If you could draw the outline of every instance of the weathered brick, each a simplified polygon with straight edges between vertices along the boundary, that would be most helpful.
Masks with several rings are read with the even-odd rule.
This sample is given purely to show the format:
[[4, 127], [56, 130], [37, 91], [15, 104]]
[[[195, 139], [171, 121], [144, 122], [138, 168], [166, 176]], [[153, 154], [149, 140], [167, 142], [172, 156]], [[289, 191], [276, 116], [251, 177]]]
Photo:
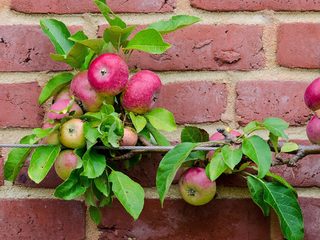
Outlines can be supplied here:
[[201, 9], [212, 11], [257, 11], [266, 9], [280, 11], [310, 11], [314, 10], [316, 11], [320, 10], [320, 1], [298, 0], [258, 0], [260, 1], [252, 0], [241, 1], [237, 0], [214, 0], [216, 1], [208, 0], [190, 0], [191, 6]]
[[[179, 70], [183, 71], [190, 70], [246, 70], [246, 71], [263, 68], [265, 64], [264, 51], [262, 41], [263, 30], [261, 26], [255, 25], [240, 25], [233, 24], [229, 25], [194, 25], [167, 35], [163, 38], [173, 45], [166, 53], [159, 55], [152, 55], [135, 51], [131, 56], [129, 64], [133, 67], [144, 69], [163, 71], [172, 71]], [[98, 34], [101, 36], [106, 26], [100, 26]]]
[[120, 239], [135, 238], [140, 240], [155, 239], [159, 240], [164, 239], [186, 240], [197, 239], [221, 239], [236, 240], [241, 239], [246, 240], [261, 239], [270, 239], [269, 228], [269, 219], [263, 217], [260, 209], [250, 200], [243, 200], [229, 199], [215, 200], [208, 204], [200, 207], [190, 206], [182, 200], [166, 200], [162, 209], [159, 200], [146, 200], [143, 212], [137, 221], [133, 221], [131, 217], [124, 211], [122, 206], [115, 201], [111, 208], [105, 208], [103, 212], [103, 220], [100, 229], [102, 232], [100, 239], [106, 239], [111, 240]]
[[0, 72], [22, 72], [39, 71], [50, 70], [55, 71], [68, 69], [67, 64], [57, 63], [50, 59], [50, 54], [55, 52], [51, 43], [38, 26], [22, 25], [16, 25], [8, 26], [4, 25], [0, 27], [0, 52], [2, 53], [0, 56]]
[[261, 120], [267, 117], [279, 117], [289, 122], [293, 126], [297, 126], [304, 125], [308, 120], [311, 113], [307, 108], [304, 103], [303, 97], [306, 86], [307, 88], [307, 83], [301, 82], [281, 81], [283, 82], [274, 81], [270, 82], [266, 81], [245, 81], [237, 83], [236, 90], [237, 95], [236, 104], [236, 112], [239, 124], [244, 125], [253, 120]]
[[38, 127], [41, 125], [43, 116], [43, 110], [39, 107], [38, 102], [38, 97], [40, 93], [40, 86], [36, 83], [22, 83], [18, 84], [0, 84], [0, 105], [1, 109], [0, 120], [0, 128], [13, 127]]
[[25, 199], [21, 200], [7, 199], [6, 200], [2, 199], [0, 202], [0, 210], [1, 214], [0, 221], [0, 239], [20, 240], [23, 239], [41, 239], [54, 240], [58, 239], [79, 240], [85, 239], [85, 214], [86, 212], [83, 203], [74, 201], [66, 201], [43, 199]]
[[319, 44], [320, 38], [320, 24], [310, 23], [294, 23], [290, 24], [283, 24], [279, 27], [278, 34], [277, 60], [280, 65], [285, 67], [294, 68], [303, 68], [316, 69], [320, 67], [320, 48]]
[[225, 84], [211, 83], [213, 82], [198, 81], [200, 82], [183, 82], [167, 84], [163, 88], [160, 93], [159, 99], [156, 105], [166, 108], [174, 113], [176, 121], [181, 124], [186, 123], [194, 123], [215, 122], [220, 120], [221, 114], [225, 112], [227, 101], [227, 97], [228, 93]]
[[[82, 0], [80, 4], [78, 0], [41, 0], [43, 1], [31, 0], [27, 1], [21, 0], [11, 0], [11, 9], [17, 11], [27, 13], [46, 13], [63, 14], [74, 13], [99, 12], [92, 0]], [[123, 13], [140, 13], [163, 12], [170, 12], [174, 10], [176, 5], [176, 0], [128, 0], [126, 1], [112, 0], [107, 1], [109, 6], [114, 12]]]

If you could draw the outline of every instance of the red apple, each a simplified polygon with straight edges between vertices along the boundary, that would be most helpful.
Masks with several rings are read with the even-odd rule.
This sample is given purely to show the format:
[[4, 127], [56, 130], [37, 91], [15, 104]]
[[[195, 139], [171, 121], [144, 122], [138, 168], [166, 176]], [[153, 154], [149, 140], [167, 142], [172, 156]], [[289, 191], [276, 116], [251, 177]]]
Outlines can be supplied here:
[[106, 53], [101, 55], [94, 60], [90, 65], [88, 71], [88, 79], [92, 87], [98, 92], [104, 95], [113, 96], [117, 95], [122, 92], [126, 85], [128, 80], [129, 74], [129, 70], [127, 65], [122, 58], [115, 54]]
[[125, 127], [124, 130], [124, 134], [122, 139], [120, 143], [121, 146], [135, 146], [137, 144], [138, 140], [138, 135], [135, 130], [129, 127]]
[[67, 87], [63, 88], [55, 97], [55, 101], [62, 100], [71, 100], [71, 96], [69, 90], [69, 88]]
[[[59, 138], [59, 132], [60, 131], [56, 130], [55, 131], [50, 134], [50, 135], [43, 139], [43, 143], [46, 144], [51, 144], [56, 145], [60, 143]], [[45, 123], [42, 128], [44, 129], [53, 128], [54, 128], [56, 124], [46, 123]]]
[[188, 203], [195, 206], [198, 206], [206, 204], [211, 201], [214, 197], [216, 193], [216, 183], [208, 178], [205, 172], [205, 169], [197, 167], [192, 167], [185, 171], [181, 177], [179, 181], [179, 188], [182, 198]]
[[63, 124], [60, 129], [60, 135], [59, 137], [60, 141], [65, 147], [74, 149], [84, 147], [86, 143], [84, 133], [84, 123], [82, 120], [78, 119], [71, 119]]
[[147, 112], [151, 109], [155, 102], [162, 86], [161, 80], [154, 72], [146, 70], [142, 70], [131, 77], [122, 96], [122, 106], [127, 110], [139, 114], [143, 114]]
[[71, 150], [64, 150], [63, 152], [62, 150], [55, 161], [54, 167], [57, 174], [62, 180], [67, 180], [73, 170], [76, 169], [78, 164], [80, 160], [79, 156], [78, 156]]
[[75, 113], [71, 116], [77, 117], [82, 115], [83, 113], [82, 109], [80, 107], [76, 102], [72, 103], [72, 105], [69, 111], [67, 111], [69, 106], [71, 102], [71, 100], [65, 99], [58, 99], [50, 108], [50, 109], [47, 115], [49, 119], [54, 120], [59, 120], [70, 115], [71, 111]]
[[314, 115], [310, 120], [306, 128], [306, 132], [309, 140], [311, 141], [309, 142], [316, 144], [320, 144], [320, 119], [316, 116], [318, 115]]
[[314, 111], [316, 111], [320, 109], [320, 78], [317, 78], [308, 86], [305, 92], [304, 97], [305, 104], [309, 107], [308, 108]]

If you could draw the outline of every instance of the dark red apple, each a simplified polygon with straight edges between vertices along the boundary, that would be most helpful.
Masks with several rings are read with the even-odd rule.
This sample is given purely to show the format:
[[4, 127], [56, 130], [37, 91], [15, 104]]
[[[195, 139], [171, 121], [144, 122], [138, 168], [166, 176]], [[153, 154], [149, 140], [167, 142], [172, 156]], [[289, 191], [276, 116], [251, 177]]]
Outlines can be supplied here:
[[308, 124], [307, 123], [306, 131], [308, 138], [309, 139], [311, 143], [318, 144], [320, 144], [320, 119], [316, 116], [318, 115], [314, 115], [310, 120]]
[[120, 143], [121, 146], [135, 146], [137, 144], [138, 140], [138, 135], [135, 130], [130, 127], [125, 127], [124, 130], [124, 134], [122, 139]]
[[71, 119], [63, 124], [60, 129], [60, 135], [59, 137], [60, 141], [65, 147], [74, 149], [84, 147], [86, 143], [84, 133], [84, 123], [82, 120], [78, 119]]
[[54, 167], [57, 174], [62, 180], [66, 180], [70, 175], [73, 170], [76, 169], [78, 164], [80, 160], [79, 156], [78, 156], [71, 150], [64, 150], [63, 152], [62, 150], [55, 161]]
[[304, 99], [305, 103], [310, 110], [316, 111], [320, 109], [320, 78], [316, 78], [311, 84], [310, 83], [306, 90], [304, 95]]

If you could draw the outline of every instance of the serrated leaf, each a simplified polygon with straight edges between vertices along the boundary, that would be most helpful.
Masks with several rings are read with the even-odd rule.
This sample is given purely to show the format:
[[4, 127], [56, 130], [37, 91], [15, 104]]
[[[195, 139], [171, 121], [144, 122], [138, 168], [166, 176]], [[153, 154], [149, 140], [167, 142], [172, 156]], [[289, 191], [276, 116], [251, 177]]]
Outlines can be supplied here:
[[147, 123], [147, 121], [144, 116], [140, 116], [140, 115], [135, 116], [135, 114], [131, 112], [130, 111], [129, 115], [132, 122], [137, 132], [138, 133], [142, 131], [145, 127]]
[[293, 142], [286, 142], [286, 144], [285, 142], [281, 148], [281, 152], [287, 153], [295, 151], [299, 149], [299, 145]]
[[217, 179], [228, 169], [228, 167], [225, 163], [221, 152], [222, 151], [216, 150], [212, 158], [206, 168], [206, 173], [209, 178], [211, 181], [215, 181]]
[[164, 200], [171, 185], [176, 173], [183, 163], [184, 163], [191, 152], [197, 145], [198, 144], [186, 142], [180, 144], [176, 146], [165, 155], [161, 161], [158, 168], [156, 178], [156, 185], [158, 193], [160, 197], [161, 204], [163, 205]]
[[154, 29], [161, 33], [162, 34], [166, 34], [177, 30], [184, 27], [191, 25], [200, 21], [201, 19], [197, 17], [186, 15], [176, 15], [178, 16], [174, 16], [169, 20], [162, 20], [149, 25], [148, 28], [149, 29]]
[[84, 125], [84, 134], [86, 141], [87, 139], [87, 144], [88, 148], [90, 148], [97, 143], [98, 139], [101, 135], [97, 128], [93, 127], [87, 122], [85, 122]]
[[95, 4], [96, 4], [100, 11], [111, 26], [118, 26], [122, 28], [126, 28], [126, 24], [121, 18], [114, 14], [110, 8], [107, 5], [105, 0], [94, 0]]
[[242, 150], [238, 148], [234, 148], [227, 145], [225, 145], [222, 149], [222, 155], [225, 163], [232, 171], [236, 165], [239, 164], [242, 158]]
[[163, 39], [160, 33], [153, 29], [147, 29], [139, 32], [130, 40], [129, 41], [125, 49], [126, 50], [137, 50], [153, 54], [161, 54], [163, 53], [170, 48], [170, 44], [166, 43]]
[[30, 164], [28, 170], [28, 176], [36, 183], [40, 183], [46, 176], [50, 170], [53, 165], [55, 160], [59, 154], [61, 149], [61, 148], [60, 144], [56, 146], [44, 146], [36, 148], [32, 155], [30, 162]]
[[242, 147], [242, 151], [244, 155], [248, 156], [251, 160], [257, 164], [258, 168], [258, 174], [259, 178], [263, 178], [269, 170], [271, 166], [272, 157], [270, 148], [269, 145], [260, 137], [255, 135], [250, 137], [243, 140]]
[[109, 180], [112, 184], [112, 190], [117, 198], [126, 210], [134, 219], [134, 220], [138, 219], [139, 216], [142, 211], [144, 204], [144, 189], [137, 183], [132, 180], [126, 175], [121, 172], [116, 171], [112, 171], [109, 177]]
[[40, 105], [41, 105], [45, 102], [51, 97], [55, 95], [66, 86], [70, 83], [73, 78], [73, 74], [71, 73], [62, 73], [56, 75], [50, 79], [42, 90], [38, 100]]
[[90, 39], [80, 40], [76, 42], [78, 43], [85, 46], [89, 48], [95, 52], [97, 54], [101, 53], [102, 50], [105, 44], [104, 40], [100, 38], [96, 38], [98, 39]]
[[262, 127], [260, 122], [256, 121], [251, 121], [253, 122], [248, 123], [244, 128], [243, 130], [245, 134], [249, 134], [255, 131], [255, 130], [259, 130], [264, 128]]
[[170, 143], [164, 135], [160, 133], [160, 132], [149, 123], [147, 123], [146, 127], [148, 131], [149, 131], [156, 141], [158, 145], [164, 146], [168, 146], [172, 145]]
[[88, 37], [83, 31], [79, 31], [77, 32], [71, 36], [70, 35], [69, 40], [71, 40], [75, 42], [76, 42], [88, 39]]
[[278, 153], [278, 146], [279, 138], [280, 137], [276, 136], [270, 132], [269, 134], [269, 138], [274, 150], [277, 155]]
[[284, 138], [288, 139], [287, 138], [289, 137], [285, 134], [284, 130], [286, 130], [289, 126], [289, 124], [283, 120], [279, 118], [268, 118], [263, 121], [263, 124], [267, 130], [268, 130], [273, 134], [276, 136]]
[[111, 42], [115, 49], [119, 50], [120, 48], [123, 44], [128, 38], [135, 28], [135, 26], [131, 26], [123, 29], [123, 28], [116, 26], [110, 26], [109, 28], [105, 29], [104, 33], [103, 38], [105, 42]]
[[34, 128], [32, 132], [35, 136], [36, 135], [37, 138], [44, 138], [48, 136], [52, 132], [52, 128], [48, 128], [44, 129], [40, 128], [35, 128], [35, 130]]
[[209, 134], [203, 129], [195, 127], [189, 126], [188, 126], [184, 128], [181, 133], [181, 142], [191, 142], [195, 143], [200, 142], [205, 142], [209, 141]]
[[108, 180], [108, 176], [104, 174], [99, 177], [94, 179], [94, 183], [96, 187], [104, 196], [109, 197], [110, 193], [110, 189], [111, 191]]
[[101, 223], [102, 218], [102, 214], [99, 208], [94, 206], [90, 206], [89, 209], [89, 213], [91, 218], [94, 222], [94, 223], [98, 225], [99, 224]]
[[293, 188], [294, 187], [290, 185], [285, 179], [278, 175], [274, 173], [270, 172], [269, 172], [265, 175], [272, 178], [273, 180], [278, 182], [283, 185], [289, 189], [293, 190], [291, 191], [294, 192], [297, 196], [297, 191]]
[[149, 112], [145, 114], [145, 116], [151, 124], [154, 127], [159, 130], [161, 130], [171, 132], [176, 130], [176, 125], [175, 121], [174, 116], [171, 112], [163, 108], [154, 108]]
[[97, 150], [90, 148], [92, 149], [88, 149], [86, 153], [84, 154], [82, 159], [83, 161], [83, 171], [81, 175], [84, 176], [88, 177], [89, 179], [96, 178], [102, 175], [106, 167], [106, 161], [105, 156], [99, 153], [98, 152]]
[[264, 215], [265, 216], [269, 216], [270, 212], [270, 207], [264, 200], [264, 188], [259, 181], [257, 181], [254, 177], [248, 176], [247, 179], [247, 183], [250, 194], [252, 199], [261, 209]]

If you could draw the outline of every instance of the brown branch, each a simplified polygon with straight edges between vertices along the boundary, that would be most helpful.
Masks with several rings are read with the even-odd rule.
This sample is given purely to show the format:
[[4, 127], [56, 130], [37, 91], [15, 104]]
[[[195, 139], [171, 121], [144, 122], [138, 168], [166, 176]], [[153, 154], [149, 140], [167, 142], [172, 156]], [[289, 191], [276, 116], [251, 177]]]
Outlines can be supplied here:
[[133, 157], [137, 154], [140, 154], [137, 152], [136, 152], [133, 151], [129, 152], [125, 154], [111, 158], [110, 160], [113, 161], [118, 161], [131, 159]]
[[145, 138], [146, 137], [140, 136], [139, 135], [139, 139], [141, 143], [145, 146], [152, 146], [154, 145]]

